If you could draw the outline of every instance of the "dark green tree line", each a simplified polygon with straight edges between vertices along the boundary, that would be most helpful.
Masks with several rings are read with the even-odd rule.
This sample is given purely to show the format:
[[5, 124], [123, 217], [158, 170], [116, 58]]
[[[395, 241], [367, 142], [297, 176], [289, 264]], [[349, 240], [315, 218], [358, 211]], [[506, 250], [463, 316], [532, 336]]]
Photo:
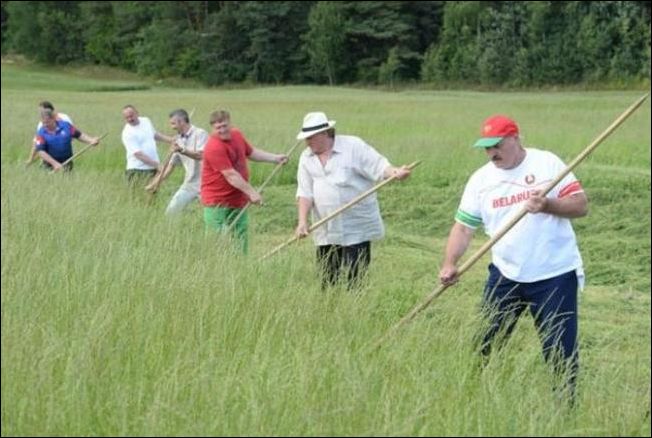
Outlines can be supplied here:
[[87, 63], [120, 67], [146, 75], [158, 77], [178, 76], [197, 79], [212, 85], [227, 83], [381, 83], [422, 82], [520, 86], [650, 79], [650, 2], [630, 1], [506, 1], [486, 2], [464, 1], [376, 1], [354, 2], [315, 1], [227, 1], [140, 2], [92, 1], [2, 1], [2, 54], [16, 53], [46, 64]]

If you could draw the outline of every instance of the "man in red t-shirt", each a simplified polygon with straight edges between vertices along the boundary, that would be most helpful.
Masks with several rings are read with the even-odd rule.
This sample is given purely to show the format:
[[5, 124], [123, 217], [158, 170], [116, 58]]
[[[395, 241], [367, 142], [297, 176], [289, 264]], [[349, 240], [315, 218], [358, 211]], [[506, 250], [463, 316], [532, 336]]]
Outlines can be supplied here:
[[[200, 191], [201, 201], [204, 206], [204, 220], [207, 228], [218, 231], [222, 231], [228, 228], [233, 220], [248, 202], [259, 205], [262, 201], [262, 196], [248, 183], [249, 175], [247, 163], [248, 158], [254, 161], [285, 164], [289, 158], [285, 155], [271, 153], [252, 147], [239, 130], [231, 126], [229, 112], [222, 110], [213, 112], [210, 116], [212, 131], [204, 148], [201, 176], [201, 186]], [[241, 243], [242, 249], [246, 255], [248, 248], [247, 230], [248, 216], [246, 212], [240, 216], [234, 227], [234, 233]]]

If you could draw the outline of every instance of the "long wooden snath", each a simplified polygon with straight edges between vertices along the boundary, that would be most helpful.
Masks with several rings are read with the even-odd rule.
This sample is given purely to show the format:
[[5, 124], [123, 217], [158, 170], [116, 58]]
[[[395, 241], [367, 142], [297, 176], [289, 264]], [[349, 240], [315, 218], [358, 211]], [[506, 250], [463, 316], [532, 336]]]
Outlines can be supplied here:
[[90, 144], [89, 144], [76, 153], [68, 159], [62, 163], [62, 167], [66, 166], [69, 163], [80, 156], [92, 147], [98, 145], [100, 141], [108, 135], [108, 133], [104, 133], [99, 137], [98, 142], [96, 145]]
[[[310, 226], [307, 233], [309, 234], [317, 228], [329, 221], [346, 210], [350, 208], [377, 191], [384, 186], [397, 178], [393, 176], [376, 185], [360, 195], [356, 197], [333, 212]], [[299, 236], [294, 236], [272, 250], [261, 258], [261, 261], [273, 255], [282, 249], [295, 241], [299, 240]], [[413, 169], [421, 163], [421, 161], [416, 161], [406, 167], [411, 170]]]

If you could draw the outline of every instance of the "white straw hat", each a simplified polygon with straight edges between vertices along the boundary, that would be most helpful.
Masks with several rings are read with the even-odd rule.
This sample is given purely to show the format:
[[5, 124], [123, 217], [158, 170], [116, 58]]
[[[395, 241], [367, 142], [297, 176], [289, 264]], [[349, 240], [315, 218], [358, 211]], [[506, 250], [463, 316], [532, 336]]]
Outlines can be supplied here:
[[303, 124], [301, 131], [297, 136], [297, 140], [305, 139], [318, 133], [332, 128], [337, 122], [333, 120], [328, 120], [327, 116], [322, 112], [310, 112], [304, 117]]

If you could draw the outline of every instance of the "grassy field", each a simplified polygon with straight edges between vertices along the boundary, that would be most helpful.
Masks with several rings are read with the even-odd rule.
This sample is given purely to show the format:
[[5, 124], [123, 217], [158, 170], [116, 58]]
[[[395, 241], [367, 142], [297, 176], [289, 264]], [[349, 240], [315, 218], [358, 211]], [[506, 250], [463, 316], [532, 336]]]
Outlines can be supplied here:
[[[2, 64], [2, 263], [2, 436], [81, 435], [151, 436], [156, 435], [365, 435], [650, 436], [651, 329], [650, 324], [650, 99], [576, 171], [590, 199], [590, 215], [574, 222], [587, 273], [587, 286], [580, 298], [581, 371], [577, 409], [569, 410], [555, 399], [530, 316], [524, 317], [510, 343], [480, 372], [472, 340], [480, 325], [477, 313], [488, 257], [480, 261], [463, 279], [376, 353], [367, 347], [436, 286], [443, 246], [465, 183], [471, 172], [486, 161], [483, 153], [472, 150], [482, 120], [492, 113], [508, 113], [519, 122], [526, 144], [552, 150], [569, 162], [643, 92], [488, 93], [403, 91], [396, 93], [342, 88], [276, 87], [241, 90], [176, 89], [96, 72], [48, 71]], [[312, 243], [304, 241], [261, 264], [257, 258], [291, 235], [296, 215], [294, 205], [296, 156], [265, 192], [266, 206], [251, 211], [251, 256], [234, 255], [226, 243], [204, 234], [199, 205], [173, 219], [162, 214], [183, 175], [178, 170], [151, 205], [143, 194], [128, 191], [123, 178], [125, 158], [120, 139], [122, 106], [135, 104], [160, 130], [169, 132], [166, 115], [174, 108], [195, 109], [194, 123], [206, 129], [210, 111], [226, 107], [253, 145], [277, 152], [289, 149], [307, 111], [322, 110], [337, 121], [338, 132], [361, 136], [397, 164], [424, 160], [409, 180], [386, 187], [380, 196], [388, 237], [374, 246], [369, 286], [361, 293], [321, 292], [316, 278]], [[38, 119], [37, 102], [48, 99], [84, 132], [109, 134], [104, 143], [78, 160], [72, 175], [52, 175], [24, 164]], [[272, 169], [269, 165], [252, 164], [252, 181], [259, 184]], [[478, 232], [473, 249], [485, 240]]]

